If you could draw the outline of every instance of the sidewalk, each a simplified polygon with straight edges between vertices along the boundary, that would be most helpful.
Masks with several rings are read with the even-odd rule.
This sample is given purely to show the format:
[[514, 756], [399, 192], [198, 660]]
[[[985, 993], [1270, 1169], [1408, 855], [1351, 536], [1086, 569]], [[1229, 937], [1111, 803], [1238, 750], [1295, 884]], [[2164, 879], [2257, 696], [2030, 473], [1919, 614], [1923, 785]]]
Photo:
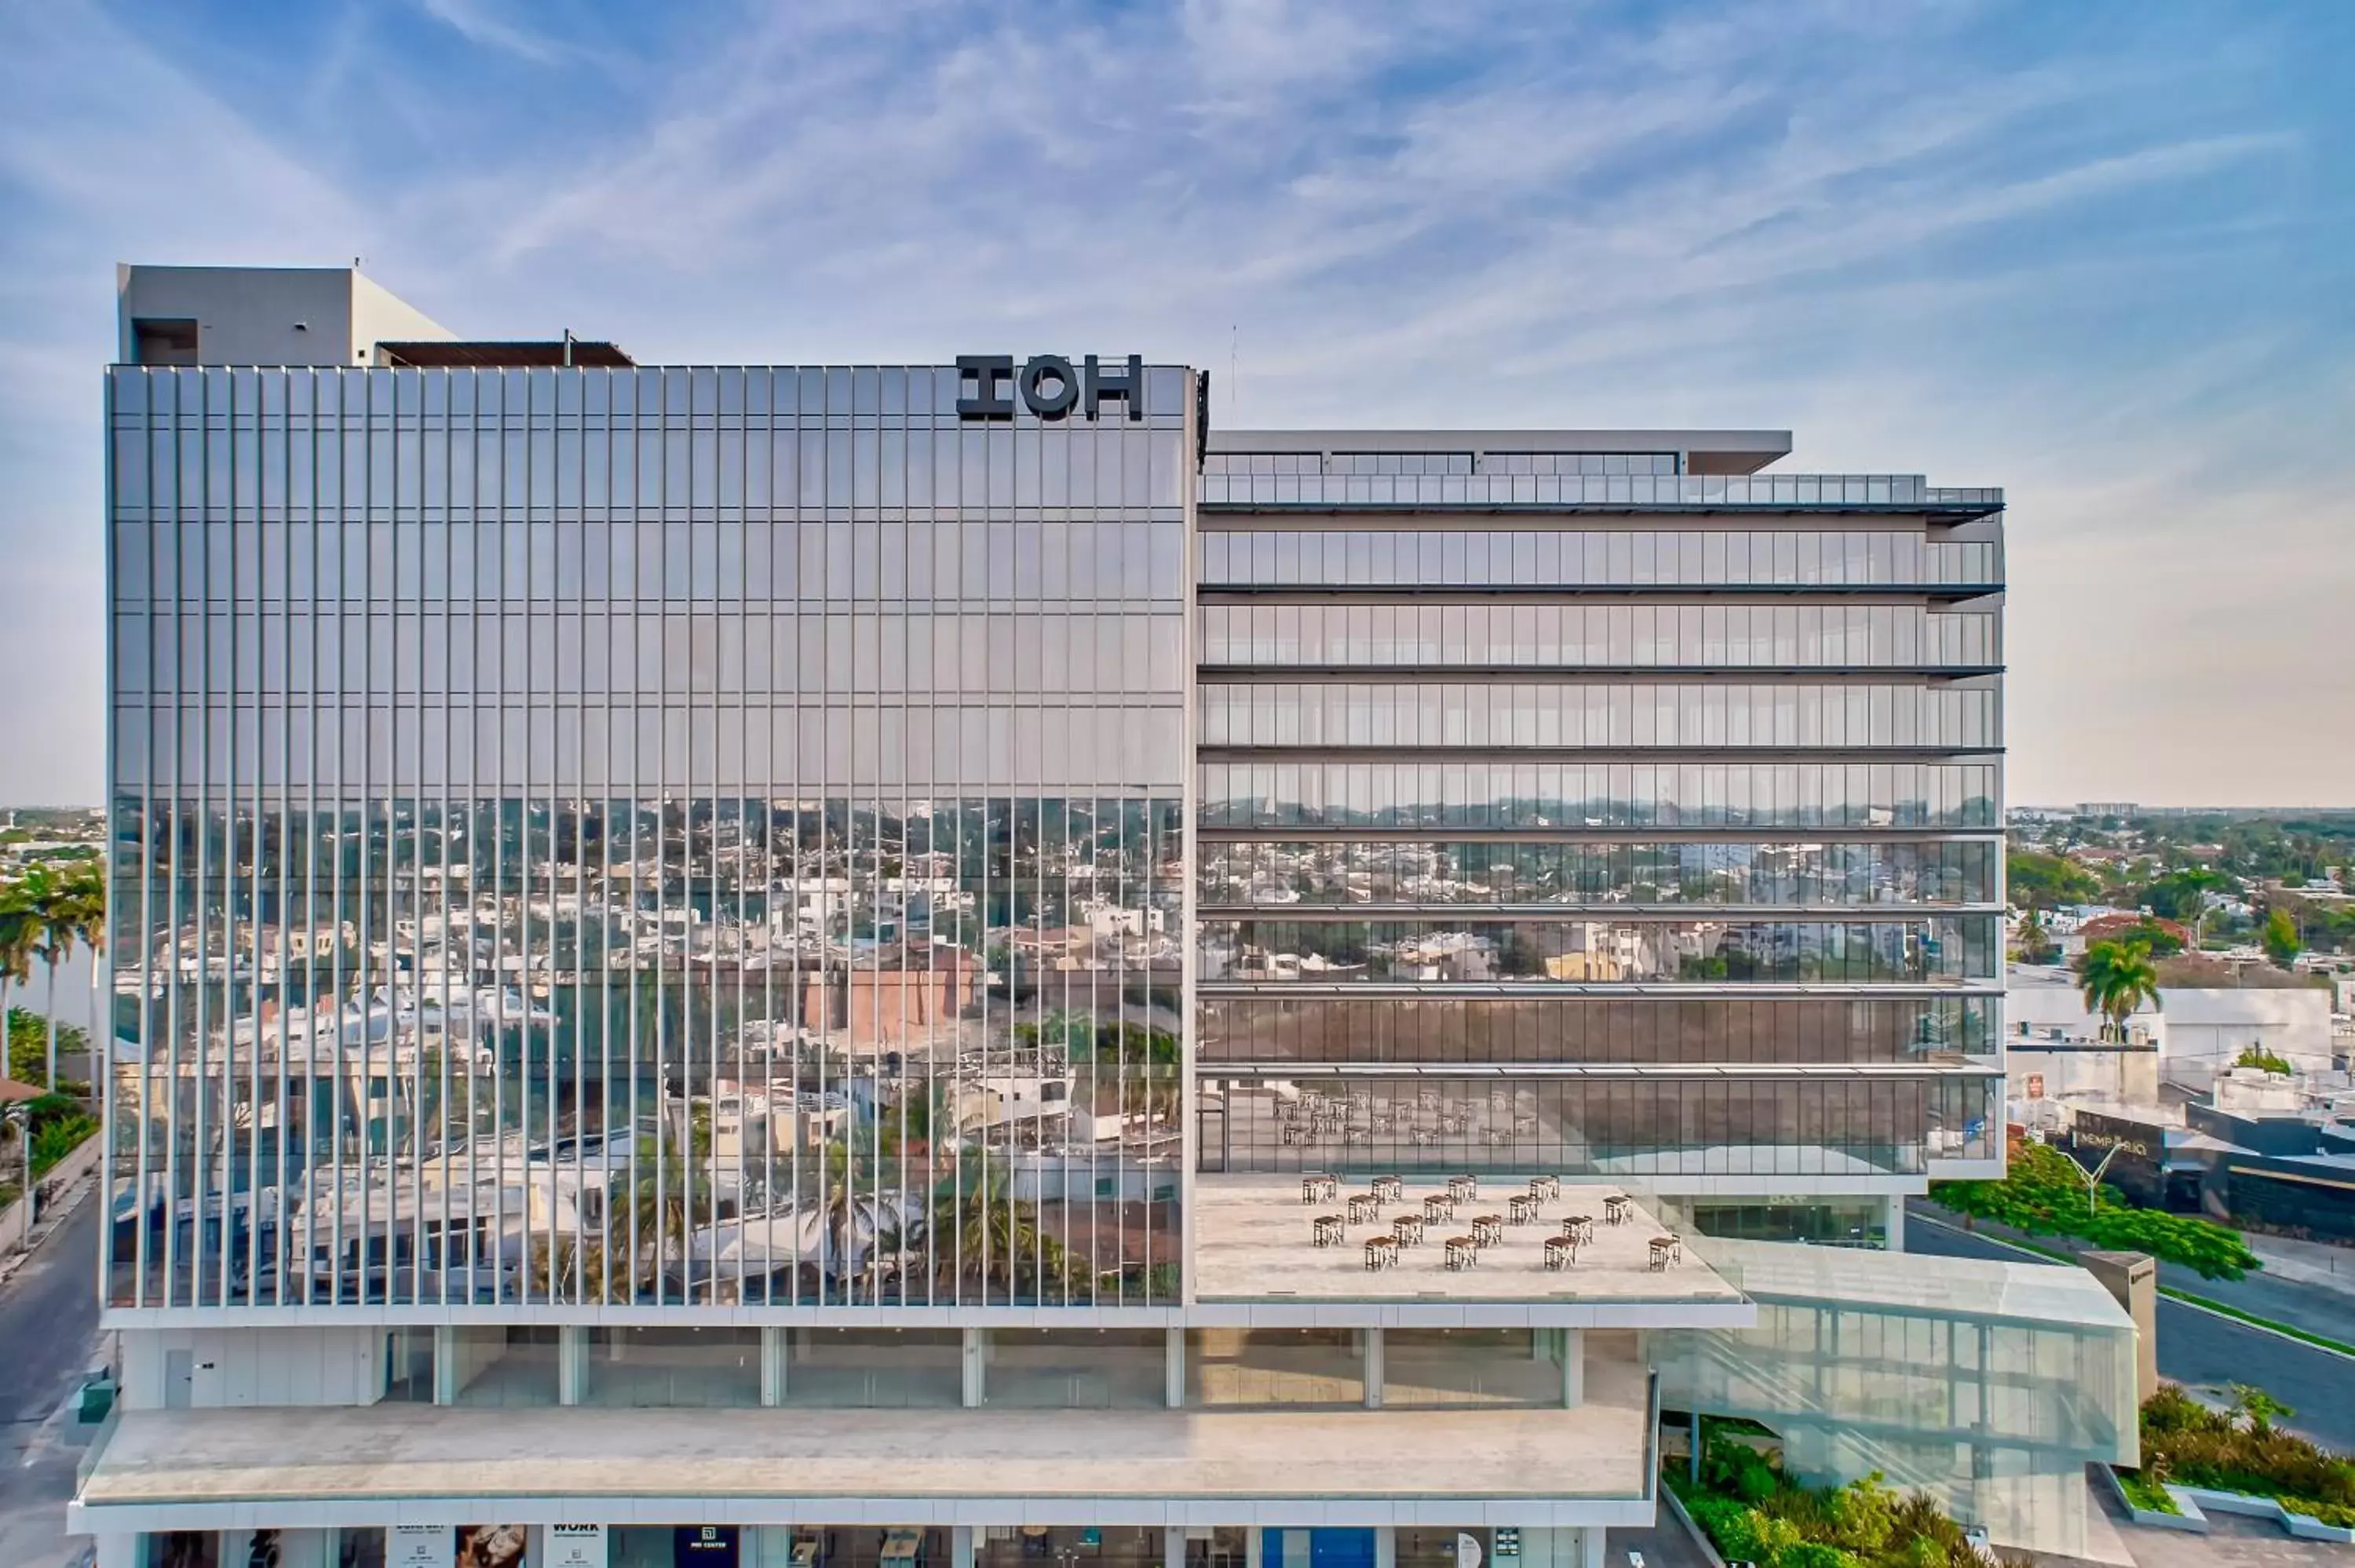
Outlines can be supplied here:
[[2355, 1249], [2318, 1243], [2243, 1233], [2243, 1243], [2262, 1260], [2265, 1275], [2355, 1296]]
[[9, 1280], [37, 1255], [47, 1240], [69, 1219], [96, 1188], [98, 1179], [95, 1171], [82, 1175], [63, 1190], [47, 1198], [24, 1245], [0, 1259], [0, 1289], [5, 1289]]

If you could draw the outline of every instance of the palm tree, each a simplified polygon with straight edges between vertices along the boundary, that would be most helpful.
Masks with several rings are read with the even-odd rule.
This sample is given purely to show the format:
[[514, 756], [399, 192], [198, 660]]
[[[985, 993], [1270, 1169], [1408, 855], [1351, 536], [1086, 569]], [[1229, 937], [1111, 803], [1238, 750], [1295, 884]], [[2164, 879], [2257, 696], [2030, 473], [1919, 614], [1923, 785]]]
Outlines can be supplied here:
[[2147, 942], [2098, 941], [2089, 946], [2080, 964], [2080, 989], [2088, 1009], [2104, 1015], [2103, 1038], [2125, 1042], [2126, 1020], [2143, 1005], [2160, 1005], [2158, 977]]
[[954, 1177], [936, 1185], [928, 1223], [936, 1279], [952, 1284], [962, 1279], [987, 1289], [994, 1285], [1012, 1294], [1028, 1286], [1043, 1295], [1066, 1293], [1082, 1301], [1092, 1298], [1092, 1279], [1060, 1241], [1039, 1229], [1035, 1205], [1012, 1197], [1005, 1172], [994, 1169], [985, 1176], [978, 1160], [967, 1162]]
[[593, 1239], [576, 1244], [570, 1237], [557, 1237], [553, 1245], [545, 1237], [535, 1239], [529, 1265], [529, 1282], [542, 1300], [572, 1304], [602, 1301], [626, 1305], [634, 1299], [637, 1282], [631, 1277], [632, 1270], [611, 1271], [606, 1264], [605, 1248]]
[[2019, 939], [2021, 959], [2025, 961], [2033, 962], [2051, 946], [2051, 938], [2041, 910], [2031, 909], [2019, 927]]
[[56, 1093], [59, 1023], [56, 996], [57, 967], [80, 946], [87, 946], [94, 955], [103, 948], [106, 895], [102, 880], [95, 864], [74, 865], [62, 875], [48, 880], [34, 909], [37, 939], [34, 949], [46, 965], [48, 986], [47, 1090]]
[[[35, 874], [16, 882], [0, 882], [0, 1043], [9, 1038], [7, 994], [10, 984], [29, 982], [30, 966], [40, 927], [36, 877], [47, 874], [44, 868], [36, 867]], [[5, 1073], [7, 1063], [0, 1059], [0, 1073]]]
[[623, 1201], [628, 1207], [614, 1224], [632, 1227], [619, 1234], [624, 1244], [634, 1234], [633, 1273], [659, 1277], [665, 1265], [675, 1260], [686, 1264], [690, 1227], [713, 1212], [709, 1164], [712, 1137], [709, 1106], [698, 1102], [690, 1108], [688, 1146], [683, 1149], [677, 1139], [657, 1139], [651, 1136], [638, 1139]]

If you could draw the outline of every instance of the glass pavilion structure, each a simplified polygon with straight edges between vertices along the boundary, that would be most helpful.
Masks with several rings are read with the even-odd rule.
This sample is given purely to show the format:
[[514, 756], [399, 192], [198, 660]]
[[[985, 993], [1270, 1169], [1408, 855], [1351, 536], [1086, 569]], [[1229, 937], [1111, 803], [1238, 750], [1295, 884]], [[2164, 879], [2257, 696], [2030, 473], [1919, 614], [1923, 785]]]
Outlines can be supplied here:
[[[1213, 431], [1205, 375], [1113, 355], [872, 367], [641, 366], [609, 344], [459, 341], [355, 273], [131, 268], [107, 389], [114, 1036], [106, 1072], [105, 1315], [122, 1334], [123, 1397], [73, 1506], [106, 1568], [208, 1564], [720, 1563], [949, 1568], [1041, 1558], [1241, 1568], [1600, 1563], [1605, 1530], [1654, 1519], [1660, 1385], [1759, 1403], [1721, 1375], [1817, 1296], [1754, 1298], [1709, 1234], [1897, 1245], [1904, 1196], [1934, 1177], [2000, 1171], [2000, 494], [1896, 476], [1783, 476], [1779, 431]], [[2131, 1326], [2076, 1280], [2068, 1318], [2009, 1397], [2033, 1404], [2049, 1377], [2105, 1389]], [[2083, 1402], [2036, 1472], [2131, 1445], [2131, 1390]], [[1814, 1443], [1821, 1474], [1870, 1458]]]

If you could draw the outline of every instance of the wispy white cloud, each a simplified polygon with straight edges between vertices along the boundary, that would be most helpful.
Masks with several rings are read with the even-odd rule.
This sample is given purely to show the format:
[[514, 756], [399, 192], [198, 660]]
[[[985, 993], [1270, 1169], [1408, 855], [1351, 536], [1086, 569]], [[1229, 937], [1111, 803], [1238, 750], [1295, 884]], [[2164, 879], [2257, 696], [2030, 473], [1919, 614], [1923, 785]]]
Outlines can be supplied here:
[[[453, 326], [489, 333], [582, 328], [662, 358], [934, 358], [984, 344], [1141, 349], [1211, 366], [1221, 416], [1254, 421], [1794, 424], [1803, 465], [1928, 469], [1956, 482], [2010, 482], [2019, 495], [2013, 786], [2023, 794], [2207, 789], [2199, 764], [2137, 752], [2102, 726], [2170, 693], [2186, 725], [2293, 711], [2212, 694], [2214, 661], [2178, 636], [2113, 673], [2099, 657], [2105, 618], [2197, 626], [2258, 557], [2232, 542], [2266, 511], [2290, 517], [2275, 548], [2313, 547], [2355, 461], [2323, 432], [2355, 408], [2327, 331], [2254, 295], [2316, 249], [2314, 103], [2270, 92], [2286, 45], [2252, 28], [2188, 48], [2198, 7], [2122, 7], [2083, 32], [2007, 0], [1896, 8], [1859, 0], [1671, 7], [1647, 20], [1606, 5], [1191, 0], [1171, 8], [815, 0], [624, 44], [620, 14], [479, 0], [409, 0], [411, 27], [356, 6], [289, 78], [308, 85], [285, 105], [232, 92], [91, 0], [0, 15], [0, 194], [27, 218], [0, 239], [0, 482], [37, 499], [4, 547], [94, 581], [94, 556], [49, 546], [96, 515], [91, 372], [109, 341], [114, 259], [320, 261], [365, 251], [378, 277]], [[31, 692], [13, 716], [68, 735], [74, 766], [0, 753], [0, 800], [53, 774], [95, 790], [95, 709]], [[2129, 558], [2132, 603], [2083, 611], [2076, 575]], [[2296, 617], [2271, 617], [2249, 643], [2296, 663], [2319, 637]], [[2299, 575], [2300, 605], [2355, 586], [2327, 555]], [[2083, 677], [2109, 700], [2052, 702], [2056, 683]], [[2259, 503], [2222, 446], [2266, 466]], [[2156, 536], [2169, 555], [2146, 567], [2131, 542]], [[0, 661], [20, 652], [23, 632], [0, 622]], [[384, 111], [336, 115], [344, 94]]]

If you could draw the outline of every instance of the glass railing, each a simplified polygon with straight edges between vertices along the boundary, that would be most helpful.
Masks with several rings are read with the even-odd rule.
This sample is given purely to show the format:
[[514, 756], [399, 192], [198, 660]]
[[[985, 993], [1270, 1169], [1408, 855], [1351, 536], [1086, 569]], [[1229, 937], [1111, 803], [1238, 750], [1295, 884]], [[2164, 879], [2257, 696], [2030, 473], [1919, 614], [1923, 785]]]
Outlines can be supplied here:
[[1202, 474], [1199, 500], [1204, 505], [1625, 505], [1670, 507], [1766, 506], [1881, 506], [1990, 512], [2004, 505], [2000, 488], [1931, 487], [1920, 474], [1765, 474], [1717, 476], [1471, 474], [1467, 475], [1280, 475]]

